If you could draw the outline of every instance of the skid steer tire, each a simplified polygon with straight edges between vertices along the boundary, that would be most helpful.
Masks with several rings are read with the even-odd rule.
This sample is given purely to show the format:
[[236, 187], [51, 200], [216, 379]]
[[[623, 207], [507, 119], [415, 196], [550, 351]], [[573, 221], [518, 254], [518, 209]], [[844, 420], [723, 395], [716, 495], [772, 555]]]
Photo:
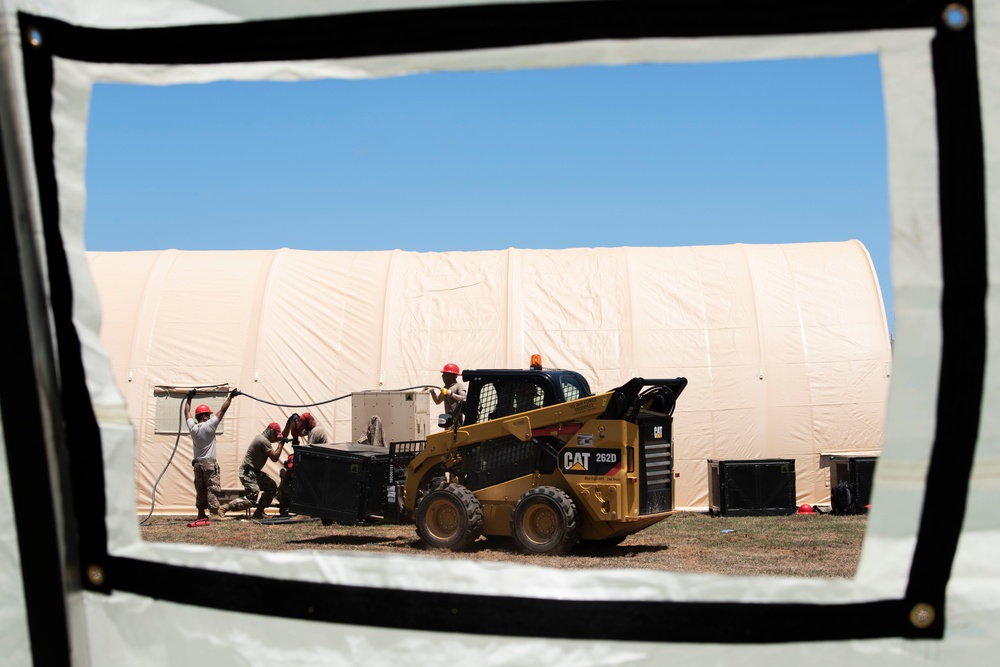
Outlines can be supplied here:
[[424, 544], [431, 548], [461, 551], [468, 549], [480, 536], [483, 528], [483, 512], [480, 502], [470, 490], [463, 486], [453, 483], [440, 483], [423, 494], [416, 508], [415, 519], [417, 533]]
[[515, 506], [511, 516], [511, 533], [516, 546], [522, 551], [529, 554], [563, 555], [570, 551], [579, 540], [579, 526], [576, 507], [571, 498], [563, 490], [550, 486], [542, 486], [531, 489], [522, 495]]

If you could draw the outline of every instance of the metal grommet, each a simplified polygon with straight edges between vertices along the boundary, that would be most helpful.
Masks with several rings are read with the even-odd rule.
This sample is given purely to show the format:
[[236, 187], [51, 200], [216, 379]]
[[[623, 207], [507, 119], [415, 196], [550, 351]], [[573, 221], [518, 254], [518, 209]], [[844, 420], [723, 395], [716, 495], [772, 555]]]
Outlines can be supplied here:
[[32, 26], [28, 26], [26, 33], [29, 44], [36, 48], [41, 48], [43, 44], [43, 40], [41, 32], [36, 28]]
[[909, 619], [912, 625], [919, 629], [925, 629], [931, 626], [935, 622], [936, 614], [934, 607], [926, 603], [918, 603], [912, 607], [909, 615]]
[[100, 586], [104, 584], [105, 578], [105, 574], [103, 568], [97, 565], [89, 565], [87, 568], [87, 578], [90, 583], [95, 586]]
[[957, 3], [950, 3], [944, 9], [942, 13], [942, 19], [945, 25], [952, 30], [959, 31], [963, 29], [968, 25], [970, 16], [968, 10], [964, 5]]

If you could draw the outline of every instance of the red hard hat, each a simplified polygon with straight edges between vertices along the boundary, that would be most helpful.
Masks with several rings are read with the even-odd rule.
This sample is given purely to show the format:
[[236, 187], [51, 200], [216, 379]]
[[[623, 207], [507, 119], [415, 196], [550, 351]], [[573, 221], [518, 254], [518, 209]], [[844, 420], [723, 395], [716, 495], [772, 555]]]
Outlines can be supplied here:
[[206, 413], [211, 414], [212, 412], [211, 408], [205, 404], [201, 404], [196, 407], [195, 412], [196, 415], [200, 415]]
[[798, 512], [800, 514], [813, 514], [814, 512], [813, 507], [808, 504], [803, 504], [799, 507]]
[[446, 373], [457, 375], [461, 374], [459, 367], [453, 363], [445, 364], [441, 372]]
[[311, 414], [309, 412], [305, 412], [300, 415], [300, 422], [304, 423], [309, 422], [312, 418]]
[[272, 430], [276, 433], [280, 434], [282, 430], [282, 427], [276, 422], [273, 422], [269, 423], [267, 428], [271, 429]]

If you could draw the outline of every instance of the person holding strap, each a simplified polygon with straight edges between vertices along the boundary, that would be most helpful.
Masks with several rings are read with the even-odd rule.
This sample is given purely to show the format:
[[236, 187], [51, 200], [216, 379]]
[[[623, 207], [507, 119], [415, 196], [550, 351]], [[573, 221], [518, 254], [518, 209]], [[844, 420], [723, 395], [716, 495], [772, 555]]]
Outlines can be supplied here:
[[187, 525], [191, 527], [209, 525], [208, 510], [219, 519], [224, 519], [224, 512], [220, 512], [221, 505], [217, 496], [221, 491], [220, 473], [216, 455], [216, 431], [231, 403], [232, 399], [241, 393], [234, 388], [225, 399], [217, 414], [213, 414], [211, 408], [205, 404], [201, 404], [196, 407], [192, 419], [191, 402], [197, 391], [193, 390], [187, 394], [184, 409], [186, 422], [192, 438], [193, 452], [194, 483], [196, 494], [197, 519]]

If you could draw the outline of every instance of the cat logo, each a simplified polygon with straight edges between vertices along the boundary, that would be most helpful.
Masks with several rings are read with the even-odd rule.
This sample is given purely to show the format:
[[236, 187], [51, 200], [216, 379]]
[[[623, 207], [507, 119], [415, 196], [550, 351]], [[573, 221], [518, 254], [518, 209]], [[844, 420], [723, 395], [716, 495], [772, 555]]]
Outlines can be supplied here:
[[613, 449], [575, 450], [566, 449], [561, 453], [560, 466], [562, 473], [572, 475], [607, 476], [617, 475], [622, 470], [622, 459], [621, 452]]
[[653, 426], [653, 435], [654, 439], [663, 439], [663, 425]]
[[563, 456], [563, 469], [567, 471], [581, 472], [585, 472], [589, 470], [590, 452], [566, 451]]

